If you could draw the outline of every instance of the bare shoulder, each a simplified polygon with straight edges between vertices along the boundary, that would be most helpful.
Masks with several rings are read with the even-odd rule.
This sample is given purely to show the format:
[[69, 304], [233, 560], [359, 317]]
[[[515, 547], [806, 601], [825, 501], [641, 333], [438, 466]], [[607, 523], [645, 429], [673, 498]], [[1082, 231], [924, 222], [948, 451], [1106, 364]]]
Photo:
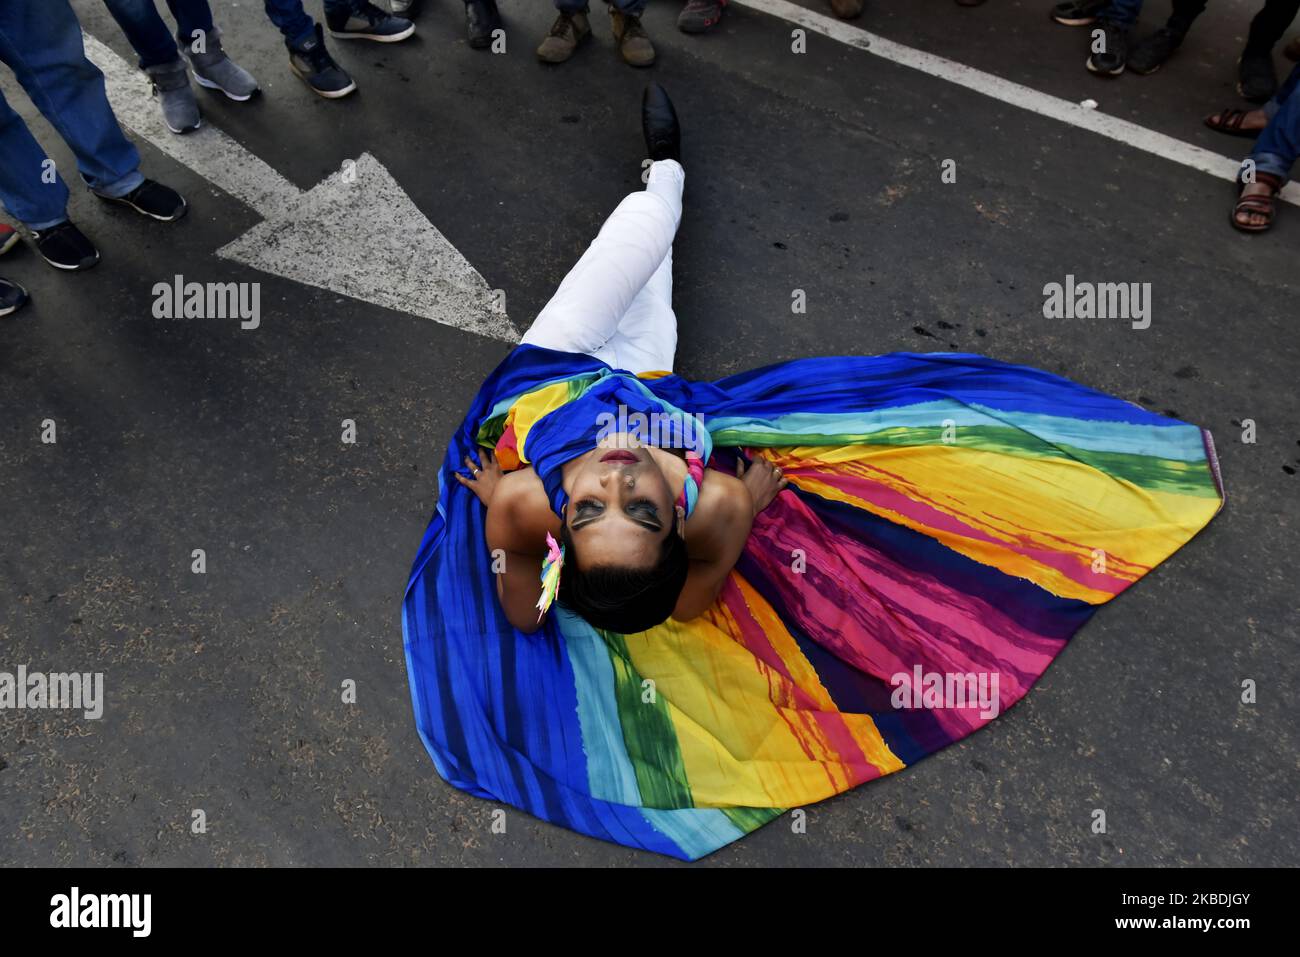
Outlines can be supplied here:
[[693, 557], [701, 557], [730, 541], [734, 536], [738, 526], [743, 526], [746, 533], [752, 520], [752, 502], [748, 490], [739, 478], [724, 472], [709, 471], [701, 484], [699, 499], [687, 523], [686, 530], [687, 543]]
[[520, 554], [544, 554], [546, 533], [558, 534], [559, 526], [558, 518], [553, 513], [543, 484], [532, 468], [525, 468], [505, 474], [492, 497], [486, 519], [486, 534], [489, 545]]

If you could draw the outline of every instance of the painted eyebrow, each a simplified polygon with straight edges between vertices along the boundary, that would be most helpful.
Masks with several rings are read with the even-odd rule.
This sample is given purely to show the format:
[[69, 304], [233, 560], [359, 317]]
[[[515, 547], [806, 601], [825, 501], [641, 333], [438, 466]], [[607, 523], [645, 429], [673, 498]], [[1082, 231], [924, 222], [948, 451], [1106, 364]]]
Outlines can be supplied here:
[[[573, 523], [570, 526], [571, 530], [575, 532], [601, 519], [607, 512], [603, 508], [599, 514], [590, 518]], [[662, 530], [664, 526], [661, 524], [655, 524], [629, 517], [632, 521], [642, 527], [655, 532]]]

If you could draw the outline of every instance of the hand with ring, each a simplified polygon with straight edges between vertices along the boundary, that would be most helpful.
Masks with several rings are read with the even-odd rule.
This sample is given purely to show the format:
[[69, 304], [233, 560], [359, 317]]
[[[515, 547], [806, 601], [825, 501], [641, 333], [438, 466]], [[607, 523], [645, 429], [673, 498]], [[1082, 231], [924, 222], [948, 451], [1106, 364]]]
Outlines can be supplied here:
[[474, 461], [470, 456], [466, 456], [464, 461], [471, 474], [470, 478], [458, 471], [454, 474], [457, 481], [470, 489], [485, 506], [489, 505], [493, 495], [504, 474], [490, 449], [479, 449], [478, 452], [483, 464]]

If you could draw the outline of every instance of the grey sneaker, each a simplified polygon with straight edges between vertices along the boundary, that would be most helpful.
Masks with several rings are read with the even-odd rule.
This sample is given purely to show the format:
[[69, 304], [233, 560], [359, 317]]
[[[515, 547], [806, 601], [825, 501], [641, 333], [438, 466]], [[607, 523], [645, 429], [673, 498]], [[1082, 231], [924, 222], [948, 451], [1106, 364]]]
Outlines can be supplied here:
[[198, 129], [201, 124], [200, 112], [193, 91], [190, 86], [188, 71], [183, 61], [179, 57], [170, 63], [149, 67], [145, 71], [153, 85], [153, 93], [158, 98], [166, 125], [174, 133], [180, 134]]
[[222, 48], [219, 30], [214, 29], [205, 39], [205, 48], [203, 52], [194, 52], [194, 47], [199, 45], [198, 41], [183, 48], [198, 84], [209, 89], [219, 90], [231, 99], [242, 102], [251, 98], [259, 89], [257, 82], [249, 72], [232, 61]]

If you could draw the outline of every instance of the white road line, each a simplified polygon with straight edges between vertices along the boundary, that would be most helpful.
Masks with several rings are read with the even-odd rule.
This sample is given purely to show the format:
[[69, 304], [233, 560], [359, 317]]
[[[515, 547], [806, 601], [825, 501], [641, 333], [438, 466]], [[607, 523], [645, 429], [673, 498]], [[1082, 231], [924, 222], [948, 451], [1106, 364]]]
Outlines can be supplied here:
[[[1159, 157], [1223, 179], [1234, 180], [1240, 167], [1240, 161], [1146, 128], [1136, 124], [941, 57], [908, 47], [826, 15], [806, 9], [786, 0], [731, 0], [737, 4], [771, 15], [889, 61], [953, 83], [1003, 102], [1098, 134]], [[1291, 183], [1280, 196], [1291, 204], [1300, 205], [1300, 185]]]
[[257, 212], [263, 221], [216, 252], [218, 256], [279, 276], [481, 335], [516, 343], [520, 336], [502, 308], [502, 302], [480, 274], [426, 217], [377, 159], [364, 153], [351, 164], [351, 176], [333, 175], [309, 190], [302, 190], [223, 131], [207, 122], [198, 130], [179, 136], [167, 128], [145, 77], [110, 48], [83, 31], [87, 57], [104, 73], [109, 100], [120, 122], [157, 148]]

